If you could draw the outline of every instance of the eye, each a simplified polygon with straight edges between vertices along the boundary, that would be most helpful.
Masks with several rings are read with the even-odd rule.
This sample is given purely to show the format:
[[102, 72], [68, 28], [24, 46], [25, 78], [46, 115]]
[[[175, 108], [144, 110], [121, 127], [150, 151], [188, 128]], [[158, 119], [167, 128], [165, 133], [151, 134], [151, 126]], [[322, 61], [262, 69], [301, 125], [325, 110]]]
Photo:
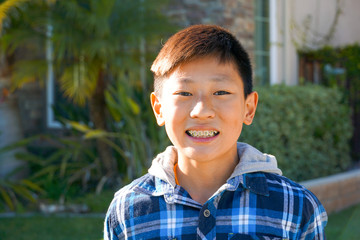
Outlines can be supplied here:
[[215, 95], [224, 95], [231, 94], [229, 92], [225, 91], [218, 91], [213, 94]]
[[186, 96], [192, 96], [192, 94], [188, 92], [177, 92], [179, 93], [175, 93], [175, 95]]

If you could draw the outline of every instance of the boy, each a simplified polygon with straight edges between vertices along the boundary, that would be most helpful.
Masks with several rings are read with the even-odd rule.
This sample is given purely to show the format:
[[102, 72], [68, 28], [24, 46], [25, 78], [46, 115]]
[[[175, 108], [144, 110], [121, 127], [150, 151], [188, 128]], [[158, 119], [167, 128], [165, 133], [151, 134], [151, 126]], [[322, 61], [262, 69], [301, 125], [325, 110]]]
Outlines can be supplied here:
[[158, 125], [165, 126], [167, 134], [173, 145], [169, 147], [155, 158], [147, 174], [117, 192], [109, 208], [105, 222], [104, 239], [275, 239], [325, 239], [324, 230], [327, 220], [326, 211], [314, 195], [303, 187], [282, 176], [274, 156], [263, 154], [248, 144], [236, 142], [244, 124], [250, 125], [255, 114], [258, 98], [257, 93], [252, 91], [252, 71], [248, 55], [233, 35], [226, 30], [217, 26], [195, 25], [178, 32], [167, 41], [151, 67], [155, 79], [151, 102]]

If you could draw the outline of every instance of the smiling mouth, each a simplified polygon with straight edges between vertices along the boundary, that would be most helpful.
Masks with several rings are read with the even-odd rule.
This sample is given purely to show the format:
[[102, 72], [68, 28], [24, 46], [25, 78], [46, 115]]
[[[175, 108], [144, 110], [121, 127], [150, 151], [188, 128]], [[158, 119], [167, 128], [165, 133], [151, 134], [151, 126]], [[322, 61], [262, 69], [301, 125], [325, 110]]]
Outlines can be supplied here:
[[186, 131], [187, 132], [185, 133], [189, 136], [197, 138], [208, 138], [216, 136], [220, 133], [219, 132], [214, 130], [197, 131], [195, 130], [190, 130]]

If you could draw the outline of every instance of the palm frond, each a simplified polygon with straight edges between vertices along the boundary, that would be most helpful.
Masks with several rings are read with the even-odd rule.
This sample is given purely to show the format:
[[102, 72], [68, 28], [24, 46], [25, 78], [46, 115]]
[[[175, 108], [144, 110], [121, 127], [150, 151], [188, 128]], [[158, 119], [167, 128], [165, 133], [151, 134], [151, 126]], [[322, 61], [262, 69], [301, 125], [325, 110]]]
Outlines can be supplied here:
[[[115, 120], [120, 121], [114, 124], [114, 130], [118, 129], [121, 134], [113, 135], [99, 130], [85, 131], [84, 138], [72, 143], [61, 141], [61, 146], [41, 163], [32, 157], [28, 161], [41, 170], [31, 177], [36, 180], [51, 181], [56, 177], [62, 181], [69, 180], [67, 185], [86, 177], [92, 171], [101, 175], [101, 165], [103, 160], [97, 157], [97, 149], [90, 150], [84, 146], [84, 141], [91, 145], [95, 143], [94, 138], [103, 141], [112, 148], [115, 155], [127, 163], [119, 163], [120, 168], [127, 165], [130, 173], [129, 178], [139, 174], [144, 164], [144, 160], [152, 156], [147, 147], [150, 143], [144, 133], [148, 119], [144, 120], [138, 113], [143, 111], [144, 107], [138, 103], [144, 101], [136, 97], [144, 95], [141, 91], [146, 89], [143, 78], [140, 82], [139, 63], [143, 68], [152, 49], [158, 49], [153, 44], [153, 39], [157, 39], [158, 46], [160, 42], [159, 33], [174, 32], [175, 28], [165, 27], [171, 25], [162, 17], [159, 3], [164, 0], [64, 0], [17, 0], [25, 3], [22, 7], [13, 12], [4, 32], [4, 42], [10, 52], [24, 45], [28, 49], [28, 42], [37, 42], [40, 47], [37, 52], [39, 58], [45, 58], [44, 52], [45, 42], [52, 42], [52, 62], [57, 80], [64, 95], [72, 99], [75, 103], [84, 104], [93, 94], [100, 77], [106, 79], [105, 84], [117, 84], [116, 80], [121, 78], [114, 90], [107, 93], [107, 104]], [[15, 86], [20, 86], [28, 81], [45, 79], [47, 65], [45, 61], [40, 65], [35, 63], [20, 69], [13, 81]], [[81, 171], [90, 162], [96, 162], [89, 170]]]
[[[15, 149], [27, 146], [30, 143], [38, 139], [40, 137], [38, 136], [32, 136], [34, 137], [30, 137], [23, 139], [22, 139], [16, 142], [9, 145], [5, 146], [1, 148], [0, 149], [0, 154], [2, 154], [8, 151], [11, 151]], [[0, 157], [0, 162], [5, 159], [1, 158]]]
[[8, 15], [8, 13], [12, 8], [19, 7], [22, 3], [26, 2], [28, 2], [31, 0], [8, 0], [0, 4], [0, 29], [1, 31], [4, 20], [7, 18]]
[[9, 54], [15, 53], [13, 52], [20, 47], [24, 48], [25, 46], [32, 49], [35, 52], [39, 51], [40, 46], [44, 46], [44, 38], [40, 35], [36, 33], [30, 28], [25, 25], [21, 27], [17, 28], [13, 28], [7, 31], [1, 38], [1, 47]]
[[66, 68], [60, 80], [60, 84], [61, 88], [64, 92], [64, 95], [74, 100], [74, 102], [79, 104], [84, 105], [87, 99], [92, 96], [92, 94], [96, 86], [97, 82], [99, 67], [91, 64], [87, 64], [83, 61], [80, 62], [71, 66]]
[[0, 193], [3, 200], [8, 207], [12, 210], [14, 210], [14, 205], [8, 192], [7, 193], [7, 189], [3, 186], [4, 184], [4, 182], [0, 182]]
[[27, 179], [24, 179], [20, 181], [2, 180], [0, 180], [0, 201], [3, 201], [10, 209], [11, 210], [15, 210], [15, 206], [16, 207], [22, 204], [18, 201], [18, 197], [19, 198], [30, 201], [31, 202], [36, 202], [36, 200], [35, 196], [39, 193], [44, 193], [44, 191], [40, 186], [33, 182]]
[[47, 65], [45, 60], [25, 60], [15, 63], [14, 70], [11, 80], [12, 87], [11, 88], [12, 91], [16, 90], [17, 88], [21, 88], [24, 84], [38, 80], [40, 83], [44, 83], [40, 81], [43, 80], [47, 70]]

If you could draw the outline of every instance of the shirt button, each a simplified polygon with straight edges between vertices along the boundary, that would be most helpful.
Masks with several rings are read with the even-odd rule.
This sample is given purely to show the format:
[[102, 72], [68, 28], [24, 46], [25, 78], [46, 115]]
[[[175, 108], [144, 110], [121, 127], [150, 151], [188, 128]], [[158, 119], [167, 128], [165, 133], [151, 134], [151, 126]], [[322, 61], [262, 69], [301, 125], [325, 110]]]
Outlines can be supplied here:
[[204, 213], [203, 213], [206, 218], [210, 216], [210, 211], [208, 209], [204, 210]]

